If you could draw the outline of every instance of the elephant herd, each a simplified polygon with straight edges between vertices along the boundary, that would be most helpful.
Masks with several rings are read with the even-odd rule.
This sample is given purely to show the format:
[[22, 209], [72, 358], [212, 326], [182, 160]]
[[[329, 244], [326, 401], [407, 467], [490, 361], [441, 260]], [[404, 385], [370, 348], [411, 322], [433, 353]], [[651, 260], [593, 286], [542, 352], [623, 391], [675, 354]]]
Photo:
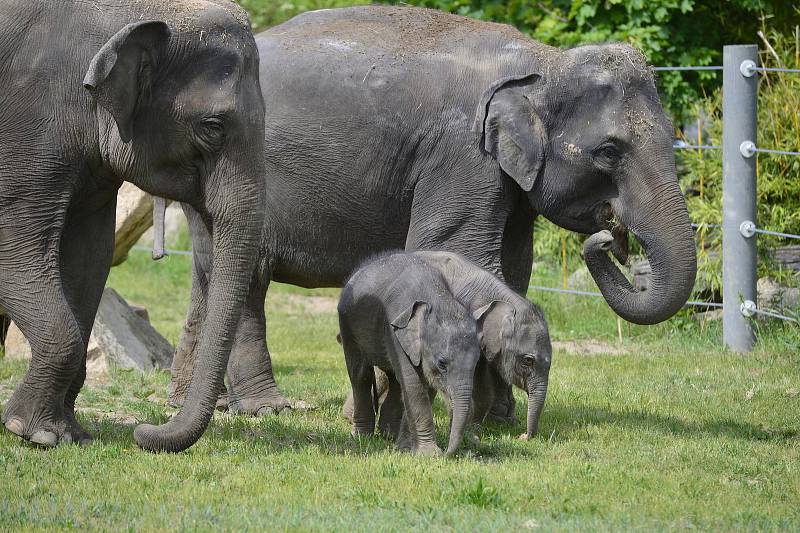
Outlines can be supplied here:
[[[686, 302], [696, 275], [696, 254], [686, 206], [678, 184], [672, 150], [673, 130], [661, 106], [651, 71], [641, 53], [624, 44], [599, 44], [563, 50], [537, 43], [510, 27], [426, 9], [374, 6], [308, 12], [254, 37], [245, 11], [227, 0], [110, 0], [102, 3], [0, 0], [0, 310], [17, 324], [32, 346], [31, 365], [1, 413], [6, 430], [41, 447], [92, 439], [75, 417], [75, 401], [86, 377], [86, 346], [112, 259], [116, 191], [125, 180], [154, 195], [183, 203], [193, 242], [191, 302], [173, 364], [168, 400], [182, 409], [163, 426], [139, 425], [133, 434], [138, 445], [150, 451], [182, 451], [200, 439], [220, 401], [233, 412], [256, 416], [290, 408], [274, 379], [266, 338], [265, 297], [271, 280], [307, 287], [341, 287], [340, 336], [353, 389], [353, 431], [373, 433], [377, 406], [373, 366], [387, 371], [389, 386], [377, 424], [403, 448], [423, 453], [437, 452], [429, 403], [437, 389], [445, 393], [451, 414], [450, 454], [454, 452], [471, 418], [514, 419], [513, 383], [528, 392], [527, 436], [534, 435], [546, 392], [551, 353], [547, 326], [540, 310], [524, 298], [532, 267], [533, 220], [540, 215], [563, 228], [590, 235], [584, 247], [585, 262], [611, 309], [630, 322], [652, 324], [668, 319]], [[646, 291], [635, 290], [612, 259], [625, 264], [631, 231], [653, 266]]]

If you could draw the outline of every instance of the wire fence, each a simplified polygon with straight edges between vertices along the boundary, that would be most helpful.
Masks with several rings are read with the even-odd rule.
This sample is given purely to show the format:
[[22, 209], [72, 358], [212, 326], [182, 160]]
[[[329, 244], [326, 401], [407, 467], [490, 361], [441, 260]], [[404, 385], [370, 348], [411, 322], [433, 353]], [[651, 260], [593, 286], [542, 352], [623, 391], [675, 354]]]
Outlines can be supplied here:
[[[800, 156], [800, 151], [785, 151], [759, 147], [754, 143], [757, 105], [756, 73], [764, 72], [799, 74], [799, 69], [757, 67], [757, 46], [753, 45], [724, 46], [724, 64], [704, 66], [673, 66], [653, 67], [652, 71], [723, 71], [723, 146], [698, 144], [693, 145], [677, 139], [672, 147], [676, 150], [723, 150], [723, 188], [731, 191], [725, 196], [739, 201], [739, 205], [730, 205], [723, 200], [723, 224], [692, 224], [693, 228], [723, 228], [723, 302], [686, 301], [685, 306], [723, 310], [723, 341], [729, 348], [743, 352], [751, 350], [755, 340], [752, 324], [747, 320], [757, 314], [789, 322], [800, 323], [799, 319], [771, 310], [758, 308], [756, 294], [755, 235], [759, 234], [788, 239], [800, 239], [797, 235], [758, 228], [755, 223], [755, 165], [751, 163], [754, 154]], [[602, 293], [564, 288], [529, 285], [530, 290], [566, 294], [581, 297], [602, 297]], [[170, 255], [192, 255], [190, 250], [164, 250]], [[150, 251], [147, 247], [136, 245], [133, 250]], [[749, 217], [742, 218], [741, 212], [750, 213]], [[733, 112], [724, 112], [727, 105]]]

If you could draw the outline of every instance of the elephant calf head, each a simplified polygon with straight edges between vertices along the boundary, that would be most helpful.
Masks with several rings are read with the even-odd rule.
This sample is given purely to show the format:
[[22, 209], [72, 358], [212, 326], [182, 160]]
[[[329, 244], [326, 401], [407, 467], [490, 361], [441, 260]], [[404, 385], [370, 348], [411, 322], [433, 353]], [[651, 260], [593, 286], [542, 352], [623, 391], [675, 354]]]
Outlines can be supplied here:
[[514, 306], [504, 301], [494, 301], [474, 311], [478, 327], [478, 335], [482, 354], [499, 372], [507, 383], [511, 383], [526, 391], [528, 396], [527, 424], [526, 437], [532, 437], [537, 433], [539, 420], [547, 394], [552, 354], [551, 343], [546, 322], [540, 309], [532, 303], [525, 301], [522, 305]]
[[435, 388], [446, 392], [452, 404], [450, 436], [446, 455], [454, 454], [462, 440], [470, 417], [474, 374], [480, 356], [476, 334], [476, 326], [463, 306], [455, 303], [449, 307], [440, 303], [434, 306], [426, 302], [416, 302], [391, 322], [392, 330], [400, 345], [414, 367], [420, 368], [428, 383]]

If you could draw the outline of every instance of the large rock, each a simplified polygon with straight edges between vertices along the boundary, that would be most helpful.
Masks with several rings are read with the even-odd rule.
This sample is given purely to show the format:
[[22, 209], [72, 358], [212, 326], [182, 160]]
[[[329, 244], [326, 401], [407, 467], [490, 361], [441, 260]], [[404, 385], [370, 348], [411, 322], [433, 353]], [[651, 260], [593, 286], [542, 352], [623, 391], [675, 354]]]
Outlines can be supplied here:
[[[143, 317], [146, 311], [128, 305], [114, 289], [106, 288], [103, 294], [87, 349], [87, 370], [91, 373], [104, 371], [109, 364], [126, 369], [136, 369], [142, 371], [171, 368], [173, 348]], [[6, 357], [27, 359], [31, 357], [30, 347], [21, 332], [12, 324], [6, 339]]]
[[800, 271], [800, 245], [790, 245], [779, 247], [773, 250], [773, 259], [784, 268]]
[[31, 355], [31, 349], [27, 341], [22, 333], [12, 321], [6, 333], [4, 349], [5, 351], [5, 357], [8, 359], [30, 359]]
[[130, 249], [152, 225], [153, 199], [151, 195], [142, 191], [126, 181], [119, 190], [117, 197], [115, 234], [115, 247], [112, 261], [112, 265], [116, 266], [124, 262]]
[[780, 285], [769, 278], [765, 277], [759, 279], [757, 283], [758, 305], [759, 309], [770, 310], [780, 312], [784, 312], [788, 310], [797, 310], [800, 305], [800, 289], [796, 288], [788, 288]]
[[150, 370], [158, 368], [167, 369], [172, 365], [173, 347], [143, 318], [133, 310], [113, 288], [105, 288], [93, 329], [92, 336], [97, 344], [98, 355], [102, 354], [107, 362], [126, 369]]

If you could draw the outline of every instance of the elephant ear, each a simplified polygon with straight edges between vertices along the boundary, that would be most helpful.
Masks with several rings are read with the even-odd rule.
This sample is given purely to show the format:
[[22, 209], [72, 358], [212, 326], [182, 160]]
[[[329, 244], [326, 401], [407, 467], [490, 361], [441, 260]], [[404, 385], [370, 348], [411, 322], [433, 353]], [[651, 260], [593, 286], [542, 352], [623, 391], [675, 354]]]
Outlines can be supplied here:
[[166, 23], [159, 21], [142, 21], [127, 25], [116, 33], [100, 50], [92, 59], [83, 81], [83, 85], [94, 97], [99, 105], [106, 109], [114, 118], [122, 140], [127, 143], [132, 137], [135, 112], [144, 99], [149, 96], [153, 80], [153, 74], [167, 46], [170, 36], [170, 31]]
[[531, 191], [544, 164], [546, 135], [542, 122], [536, 114], [529, 96], [533, 86], [541, 77], [538, 73], [503, 78], [493, 83], [483, 95], [478, 106], [473, 130], [479, 133], [481, 149], [496, 159], [503, 171], [514, 179], [525, 192]]
[[427, 315], [430, 309], [428, 303], [417, 301], [395, 318], [391, 323], [394, 334], [406, 355], [414, 366], [419, 366], [421, 362], [422, 342], [422, 335]]
[[473, 316], [477, 322], [478, 336], [482, 351], [487, 358], [491, 360], [503, 351], [503, 347], [507, 338], [513, 335], [515, 314], [516, 312], [513, 306], [506, 302], [496, 300], [474, 311]]

